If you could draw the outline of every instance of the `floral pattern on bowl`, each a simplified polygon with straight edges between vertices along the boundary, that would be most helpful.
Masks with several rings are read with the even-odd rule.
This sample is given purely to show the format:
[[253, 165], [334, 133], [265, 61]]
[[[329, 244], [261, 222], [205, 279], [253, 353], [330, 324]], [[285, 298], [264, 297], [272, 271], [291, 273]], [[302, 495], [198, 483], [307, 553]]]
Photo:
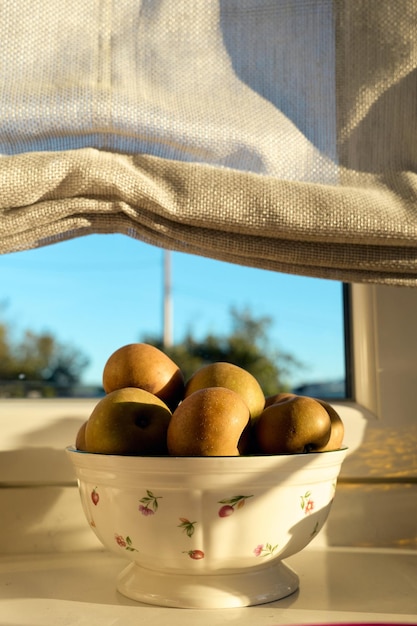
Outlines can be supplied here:
[[165, 577], [170, 575], [197, 576], [200, 581], [221, 575], [235, 576], [276, 566], [285, 558], [303, 549], [320, 531], [326, 521], [334, 498], [337, 478], [345, 452], [267, 457], [238, 457], [226, 458], [120, 457], [82, 453], [69, 449], [68, 453], [77, 474], [82, 505], [90, 526], [104, 546], [131, 561], [136, 567], [143, 568]]

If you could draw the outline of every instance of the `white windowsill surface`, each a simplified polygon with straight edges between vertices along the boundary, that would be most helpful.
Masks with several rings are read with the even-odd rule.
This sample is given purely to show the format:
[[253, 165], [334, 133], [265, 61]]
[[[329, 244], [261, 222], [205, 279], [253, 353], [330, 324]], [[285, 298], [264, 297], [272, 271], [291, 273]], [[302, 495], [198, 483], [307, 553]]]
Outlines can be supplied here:
[[118, 593], [115, 584], [116, 578], [127, 562], [105, 551], [94, 550], [81, 553], [4, 556], [0, 559], [0, 624], [10, 626], [53, 626], [87, 624], [91, 626], [151, 624], [155, 626], [182, 624], [180, 626], [239, 624], [243, 626], [270, 626], [279, 624], [372, 623], [417, 623], [417, 605], [416, 552], [396, 550], [338, 549], [307, 549], [286, 561], [296, 570], [300, 578], [300, 589], [292, 595], [277, 602], [246, 608], [215, 610], [174, 609], [141, 604], [128, 599]]

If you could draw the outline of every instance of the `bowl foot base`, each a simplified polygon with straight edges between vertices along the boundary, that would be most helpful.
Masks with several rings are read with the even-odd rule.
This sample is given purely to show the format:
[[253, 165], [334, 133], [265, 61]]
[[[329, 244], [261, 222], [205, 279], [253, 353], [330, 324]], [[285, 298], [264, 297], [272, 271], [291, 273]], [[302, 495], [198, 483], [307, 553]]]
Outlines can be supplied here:
[[297, 575], [289, 566], [280, 561], [261, 569], [238, 574], [208, 574], [196, 575], [168, 574], [143, 568], [135, 563], [131, 563], [120, 573], [117, 583], [117, 588], [120, 593], [131, 599], [149, 604], [168, 607], [204, 609], [221, 608], [232, 608], [256, 605], [279, 600], [291, 594], [297, 590], [299, 585], [299, 579]]

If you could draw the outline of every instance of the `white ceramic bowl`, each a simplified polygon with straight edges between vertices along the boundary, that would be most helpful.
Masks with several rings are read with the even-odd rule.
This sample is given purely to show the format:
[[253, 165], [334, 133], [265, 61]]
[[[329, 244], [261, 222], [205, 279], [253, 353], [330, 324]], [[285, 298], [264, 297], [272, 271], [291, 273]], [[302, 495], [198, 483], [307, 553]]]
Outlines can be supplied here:
[[68, 448], [67, 453], [75, 469], [84, 511], [89, 524], [104, 546], [131, 561], [118, 578], [117, 589], [128, 597], [142, 602], [164, 606], [195, 608], [221, 608], [247, 606], [277, 600], [294, 592], [300, 586], [297, 574], [284, 563], [283, 559], [303, 549], [318, 533], [327, 519], [335, 492], [337, 478], [346, 453], [346, 449], [330, 452], [273, 456], [235, 457], [138, 457], [91, 454]]

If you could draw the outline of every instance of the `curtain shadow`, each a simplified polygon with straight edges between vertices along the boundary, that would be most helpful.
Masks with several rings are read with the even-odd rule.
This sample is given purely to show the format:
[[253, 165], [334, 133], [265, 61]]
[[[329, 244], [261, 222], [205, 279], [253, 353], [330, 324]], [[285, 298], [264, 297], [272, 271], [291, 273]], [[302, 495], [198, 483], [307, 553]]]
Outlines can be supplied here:
[[416, 171], [417, 165], [417, 143], [416, 139], [417, 125], [417, 68], [400, 81], [389, 88], [372, 104], [364, 116], [349, 133], [347, 138], [340, 144], [340, 158], [341, 164], [349, 168], [370, 173], [381, 173], [387, 171], [403, 170]]

